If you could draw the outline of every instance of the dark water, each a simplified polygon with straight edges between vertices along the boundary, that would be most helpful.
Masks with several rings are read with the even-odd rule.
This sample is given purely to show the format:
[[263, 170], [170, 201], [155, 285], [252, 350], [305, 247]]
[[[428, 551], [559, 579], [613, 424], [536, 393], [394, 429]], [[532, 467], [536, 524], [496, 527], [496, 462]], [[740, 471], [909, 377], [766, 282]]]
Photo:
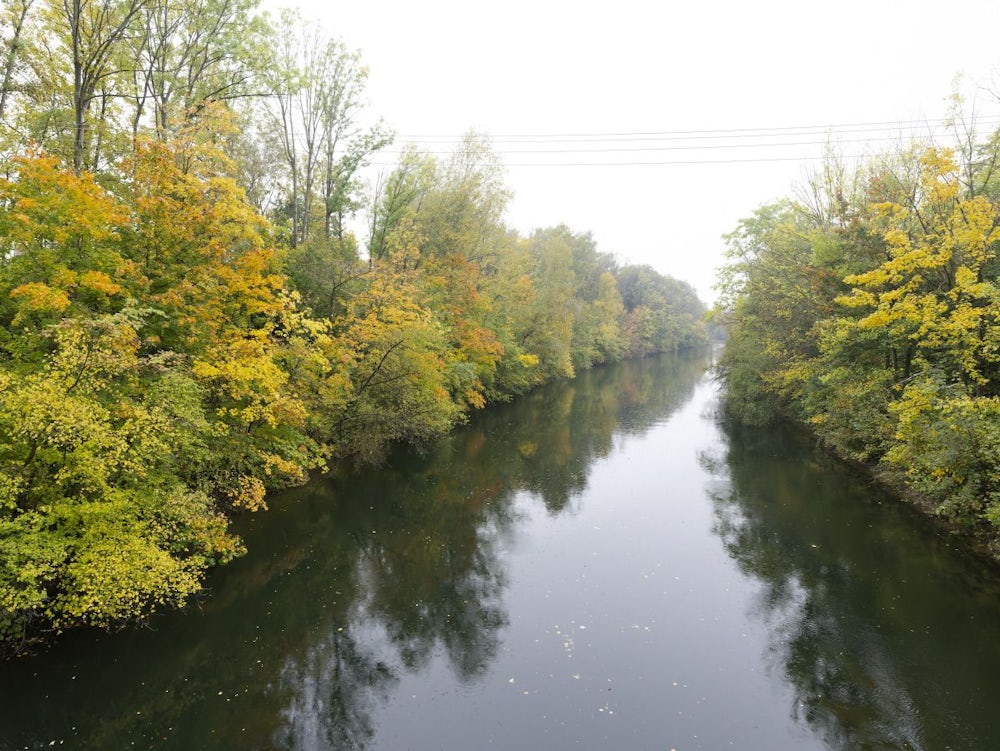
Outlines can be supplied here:
[[726, 432], [714, 421], [715, 385], [703, 376], [704, 358], [648, 361], [603, 369], [486, 412], [421, 456], [401, 451], [382, 470], [330, 477], [272, 500], [272, 511], [243, 523], [250, 555], [213, 576], [211, 595], [187, 613], [158, 617], [148, 629], [113, 635], [74, 634], [45, 655], [0, 666], [0, 749], [531, 749], [1000, 749], [1000, 574], [956, 550], [933, 529], [792, 434]]

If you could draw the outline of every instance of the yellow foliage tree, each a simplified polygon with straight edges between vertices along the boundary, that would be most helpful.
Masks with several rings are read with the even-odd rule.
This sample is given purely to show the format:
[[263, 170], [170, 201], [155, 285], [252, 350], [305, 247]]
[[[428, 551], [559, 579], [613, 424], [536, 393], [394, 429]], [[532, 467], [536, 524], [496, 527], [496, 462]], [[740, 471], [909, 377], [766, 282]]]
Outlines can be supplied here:
[[886, 332], [889, 343], [888, 357], [899, 380], [908, 378], [916, 368], [932, 365], [943, 369], [949, 377], [957, 378], [974, 393], [982, 392], [995, 375], [1000, 353], [997, 325], [1000, 297], [995, 281], [985, 273], [996, 257], [996, 246], [1000, 238], [1000, 213], [988, 197], [962, 195], [959, 170], [951, 151], [930, 149], [922, 157], [918, 195], [907, 205], [891, 202], [872, 205], [873, 222], [881, 231], [889, 255], [886, 261], [867, 272], [846, 277], [852, 291], [838, 299], [840, 303], [861, 313], [855, 324], [858, 328]]

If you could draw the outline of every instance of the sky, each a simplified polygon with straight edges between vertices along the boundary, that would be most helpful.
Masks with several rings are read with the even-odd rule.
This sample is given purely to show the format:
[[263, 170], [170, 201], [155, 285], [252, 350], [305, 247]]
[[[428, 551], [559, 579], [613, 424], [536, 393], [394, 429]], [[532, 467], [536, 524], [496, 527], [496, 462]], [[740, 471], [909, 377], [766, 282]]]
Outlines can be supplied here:
[[355, 0], [350, 3], [304, 0], [290, 3], [359, 53], [368, 69], [368, 115], [383, 118], [397, 134], [396, 144], [377, 162], [392, 163], [399, 145], [413, 141], [428, 151], [445, 152], [470, 129], [488, 134], [507, 167], [507, 184], [514, 195], [506, 215], [507, 224], [526, 235], [536, 228], [565, 224], [577, 232], [591, 232], [600, 250], [613, 253], [620, 263], [644, 264], [694, 285], [703, 301], [711, 302], [716, 269], [723, 263], [724, 235], [762, 203], [791, 194], [816, 166], [830, 137], [848, 158], [891, 149], [901, 135], [924, 132], [947, 116], [956, 77], [985, 124], [995, 128], [1000, 110], [990, 88], [1000, 89], [1000, 2], [982, 0], [912, 1], [855, 0], [827, 3], [781, 0], [679, 2], [526, 0], [471, 2], [467, 0]]

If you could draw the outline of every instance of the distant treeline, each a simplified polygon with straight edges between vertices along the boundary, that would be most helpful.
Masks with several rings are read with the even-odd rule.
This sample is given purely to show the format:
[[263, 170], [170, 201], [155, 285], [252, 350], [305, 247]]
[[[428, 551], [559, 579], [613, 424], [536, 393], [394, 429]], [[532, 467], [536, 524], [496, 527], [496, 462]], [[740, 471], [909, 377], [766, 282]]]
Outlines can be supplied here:
[[964, 120], [955, 113], [956, 147], [945, 148], [914, 144], [908, 150], [871, 159], [858, 169], [848, 169], [835, 158], [800, 191], [798, 197], [764, 205], [728, 236], [729, 264], [721, 276], [722, 314], [730, 332], [720, 369], [728, 392], [727, 411], [734, 418], [758, 425], [786, 417], [805, 423], [842, 455], [874, 467], [883, 479], [988, 542], [997, 555], [1000, 524], [1000, 227], [1000, 132], [977, 133], [975, 123]]
[[[179, 606], [200, 588], [205, 569], [243, 552], [228, 523], [233, 513], [264, 508], [267, 491], [303, 482], [309, 472], [341, 459], [378, 461], [395, 442], [422, 442], [448, 430], [473, 410], [592, 365], [704, 343], [703, 307], [690, 286], [642, 266], [620, 266], [588, 236], [560, 226], [521, 237], [501, 220], [509, 197], [498, 160], [484, 138], [472, 136], [447, 160], [410, 150], [368, 190], [360, 173], [392, 138], [382, 124], [361, 127], [365, 72], [356, 54], [290, 12], [273, 21], [255, 15], [249, 0], [10, 0], [0, 10], [0, 575], [0, 652], [21, 652], [46, 634], [81, 625], [111, 627], [136, 621], [160, 607]], [[349, 229], [366, 220], [367, 248]]]

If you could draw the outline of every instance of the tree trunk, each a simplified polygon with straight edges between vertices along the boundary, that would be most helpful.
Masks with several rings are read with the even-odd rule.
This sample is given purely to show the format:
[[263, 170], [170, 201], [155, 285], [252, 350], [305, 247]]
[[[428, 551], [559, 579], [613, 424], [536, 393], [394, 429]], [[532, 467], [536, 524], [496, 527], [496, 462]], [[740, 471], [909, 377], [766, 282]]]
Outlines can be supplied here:
[[14, 18], [11, 40], [4, 60], [3, 79], [0, 85], [0, 121], [3, 120], [7, 105], [8, 99], [12, 86], [13, 76], [18, 56], [22, 31], [29, 9], [35, 0], [23, 0], [19, 14]]

